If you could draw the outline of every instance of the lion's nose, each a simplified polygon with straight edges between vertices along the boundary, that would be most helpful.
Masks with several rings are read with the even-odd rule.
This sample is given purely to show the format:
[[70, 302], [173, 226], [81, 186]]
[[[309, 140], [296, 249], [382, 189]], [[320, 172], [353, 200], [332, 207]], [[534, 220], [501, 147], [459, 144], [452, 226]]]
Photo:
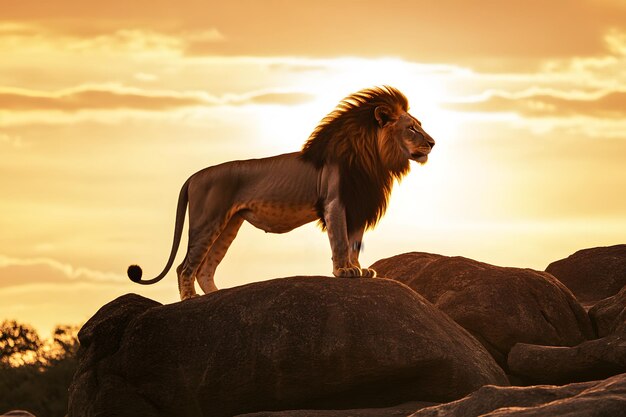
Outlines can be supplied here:
[[435, 142], [433, 138], [429, 135], [426, 132], [425, 137], [425, 138], [427, 142], [431, 149], [434, 148], [435, 144]]

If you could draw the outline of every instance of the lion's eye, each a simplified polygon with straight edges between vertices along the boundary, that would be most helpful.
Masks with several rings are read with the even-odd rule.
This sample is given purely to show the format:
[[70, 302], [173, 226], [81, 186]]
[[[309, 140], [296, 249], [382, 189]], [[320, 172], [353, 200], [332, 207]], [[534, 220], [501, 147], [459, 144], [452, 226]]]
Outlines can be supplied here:
[[415, 133], [417, 133], [417, 129], [413, 126], [411, 126], [410, 125], [409, 130]]

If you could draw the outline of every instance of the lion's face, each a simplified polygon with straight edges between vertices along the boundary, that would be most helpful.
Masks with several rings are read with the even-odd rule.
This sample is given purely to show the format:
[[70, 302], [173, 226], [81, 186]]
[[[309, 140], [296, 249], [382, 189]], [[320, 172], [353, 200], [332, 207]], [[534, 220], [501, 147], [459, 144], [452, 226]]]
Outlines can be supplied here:
[[381, 148], [386, 149], [386, 154], [390, 157], [389, 146], [395, 148], [394, 154], [395, 158], [388, 158], [388, 161], [395, 159], [396, 163], [400, 163], [400, 159], [406, 161], [411, 159], [421, 164], [427, 163], [428, 156], [435, 144], [434, 140], [429, 134], [424, 131], [419, 120], [408, 113], [404, 112], [395, 118], [388, 119], [386, 123], [381, 123]]
[[419, 120], [407, 113], [403, 113], [399, 118], [395, 124], [395, 133], [408, 158], [422, 164], [426, 163], [428, 159], [428, 155], [431, 151], [435, 144], [434, 139], [427, 133], [423, 129]]

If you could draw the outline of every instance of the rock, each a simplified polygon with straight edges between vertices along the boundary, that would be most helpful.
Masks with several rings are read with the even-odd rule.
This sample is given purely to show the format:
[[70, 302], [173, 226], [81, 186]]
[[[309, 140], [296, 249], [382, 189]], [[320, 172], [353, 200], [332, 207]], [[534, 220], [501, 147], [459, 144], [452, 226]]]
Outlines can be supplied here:
[[614, 333], [621, 329], [622, 332], [626, 331], [626, 285], [616, 295], [597, 302], [589, 311], [589, 315], [593, 324], [596, 329], [598, 336], [603, 337]]
[[244, 414], [236, 417], [406, 417], [418, 410], [436, 404], [424, 402], [411, 402], [392, 407], [384, 408], [362, 409], [336, 410], [291, 410], [270, 412], [272, 411]]
[[477, 338], [487, 349], [501, 366], [506, 369], [509, 350], [517, 343], [521, 342], [545, 345], [574, 346], [595, 336], [586, 312], [567, 288], [548, 273], [525, 269], [499, 267], [461, 257], [448, 257], [432, 254], [414, 252], [396, 256], [376, 262], [372, 266], [380, 275], [405, 283], [434, 304]]
[[599, 339], [585, 342], [575, 347], [564, 347], [542, 346], [521, 343], [514, 346], [510, 352], [508, 362], [510, 372], [523, 378], [523, 380], [531, 383], [552, 384], [559, 384], [571, 382], [599, 379], [626, 372], [626, 334], [616, 334]]
[[134, 295], [123, 296], [104, 306], [80, 331], [79, 369], [70, 388], [69, 417], [110, 416], [176, 417], [195, 416], [229, 416], [250, 412], [270, 410], [386, 407], [409, 401], [443, 402], [459, 398], [486, 384], [504, 385], [508, 383], [505, 375], [480, 344], [464, 330], [422, 297], [397, 282], [381, 279], [338, 279], [322, 277], [295, 277], [256, 283], [220, 291], [180, 303], [165, 305]]
[[92, 367], [102, 361], [106, 364], [110, 357], [118, 351], [124, 332], [130, 322], [148, 310], [162, 304], [135, 294], [129, 294], [119, 298], [114, 302], [105, 305], [82, 327], [78, 335], [80, 346], [79, 354], [81, 358], [79, 362], [70, 388], [69, 409], [78, 407], [81, 411], [74, 415], [79, 417], [83, 411], [87, 417], [93, 394], [101, 388], [96, 377], [97, 372]]
[[27, 411], [21, 410], [12, 410], [14, 411], [9, 411], [1, 415], [0, 416], [1, 417], [35, 417], [34, 415]]
[[615, 295], [620, 289], [626, 285], [626, 243], [614, 246], [593, 248], [581, 250], [566, 258], [552, 263], [547, 267], [546, 271], [553, 275], [573, 292], [579, 301], [589, 306], [600, 300]]
[[562, 386], [504, 387], [484, 386], [474, 393], [458, 401], [437, 406], [425, 408], [414, 413], [409, 417], [547, 417], [626, 417], [626, 373], [605, 380], [573, 384]]

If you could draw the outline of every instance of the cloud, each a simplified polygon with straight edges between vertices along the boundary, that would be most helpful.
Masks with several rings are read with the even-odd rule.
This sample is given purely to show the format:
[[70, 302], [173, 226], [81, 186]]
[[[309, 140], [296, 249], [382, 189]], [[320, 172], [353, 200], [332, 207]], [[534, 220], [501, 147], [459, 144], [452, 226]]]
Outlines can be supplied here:
[[17, 111], [52, 110], [69, 112], [81, 110], [122, 109], [165, 110], [173, 108], [207, 104], [206, 101], [198, 97], [172, 94], [150, 94], [127, 91], [119, 91], [88, 88], [49, 94], [38, 92], [0, 92], [0, 107], [6, 110]]
[[0, 132], [0, 145], [4, 145], [2, 144], [8, 145], [15, 148], [22, 148], [28, 146], [23, 140], [21, 136], [11, 135], [4, 133]]
[[315, 97], [311, 94], [305, 93], [296, 93], [284, 92], [282, 93], [263, 93], [250, 96], [247, 102], [254, 104], [288, 105], [295, 105], [304, 104], [311, 101]]
[[32, 35], [37, 33], [37, 27], [31, 24], [20, 22], [8, 22], [0, 22], [0, 36], [23, 36]]
[[76, 37], [75, 33], [68, 43], [69, 47], [73, 49], [86, 50], [116, 50], [136, 52], [167, 50], [174, 52], [183, 50], [194, 44], [202, 44], [202, 45], [218, 43], [224, 41], [225, 37], [220, 31], [215, 28], [195, 30], [179, 31], [165, 31], [131, 28], [125, 28], [94, 36]]
[[[267, 68], [272, 71], [283, 72], [303, 73], [312, 72], [325, 72], [329, 70], [328, 64], [324, 63], [314, 63], [321, 60], [305, 60], [303, 59], [299, 60], [293, 59], [288, 62], [282, 62], [270, 63]], [[311, 63], [306, 62], [310, 61]]]
[[514, 112], [523, 116], [534, 117], [561, 117], [584, 116], [599, 118], [619, 119], [626, 116], [626, 91], [613, 91], [594, 97], [578, 98], [546, 94], [537, 94], [524, 96], [507, 94], [501, 92], [492, 94], [480, 101], [460, 103], [449, 103], [445, 105], [448, 109], [460, 111], [481, 112]]
[[40, 22], [0, 21], [0, 47], [7, 52], [31, 50], [65, 52], [72, 51], [84, 54], [101, 53], [106, 52], [115, 54], [126, 53], [132, 53], [135, 57], [142, 56], [148, 56], [160, 53], [178, 54], [193, 44], [209, 44], [223, 42], [226, 38], [217, 28], [179, 29], [152, 27], [141, 24], [124, 22], [121, 26], [108, 21], [94, 20], [88, 28], [81, 22], [63, 21], [63, 24], [54, 21]]
[[255, 92], [243, 94], [232, 94], [221, 97], [213, 96], [203, 92], [190, 92], [152, 91], [114, 86], [83, 86], [51, 93], [18, 89], [0, 89], [0, 108], [13, 112], [48, 111], [74, 112], [88, 110], [124, 110], [165, 111], [177, 108], [200, 106], [263, 104], [288, 105], [295, 105], [304, 103], [312, 100], [313, 96], [309, 94], [294, 92]]
[[[59, 0], [49, 4], [38, 4], [36, 8], [29, 1], [15, 2], [3, 10], [2, 17], [11, 24], [40, 24], [73, 38], [92, 38], [102, 35], [101, 41], [126, 43], [129, 33], [113, 34], [120, 30], [138, 30], [155, 41], [159, 35], [166, 36], [159, 41], [169, 48], [171, 40], [187, 54], [212, 55], [216, 53], [233, 56], [297, 56], [322, 57], [353, 55], [368, 57], [398, 56], [423, 62], [452, 62], [463, 65], [506, 68], [518, 67], [522, 61], [538, 64], [545, 59], [593, 55], [605, 51], [601, 36], [608, 27], [622, 27], [626, 16], [626, 8], [617, 0], [565, 0], [513, 2], [495, 2], [491, 0], [432, 2], [422, 2], [361, 0], [355, 9], [353, 2], [334, 2], [327, 0], [312, 2], [293, 2], [280, 8], [280, 14], [265, 1], [234, 0], [209, 7], [203, 2], [187, 0], [159, 3], [159, 8], [147, 0], [140, 0], [130, 3], [120, 0], [111, 0], [94, 7], [79, 4], [74, 0]], [[24, 28], [8, 27], [7, 32], [20, 33]]]
[[133, 75], [135, 79], [145, 82], [151, 82], [156, 81], [160, 78], [157, 75], [149, 73], [142, 72], [138, 72]]
[[53, 283], [81, 282], [102, 283], [107, 283], [118, 282], [127, 279], [121, 274], [99, 271], [87, 268], [78, 267], [49, 258], [17, 258], [0, 255], [0, 288], [23, 285], [40, 282]]

